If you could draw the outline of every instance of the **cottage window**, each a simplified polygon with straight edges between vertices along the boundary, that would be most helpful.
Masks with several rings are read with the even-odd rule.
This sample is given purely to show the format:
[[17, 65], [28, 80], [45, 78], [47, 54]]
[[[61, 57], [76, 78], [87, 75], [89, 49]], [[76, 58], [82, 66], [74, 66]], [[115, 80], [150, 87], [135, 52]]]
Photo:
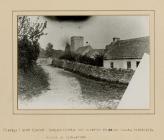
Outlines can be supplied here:
[[112, 61], [110, 64], [111, 69], [112, 68], [114, 68], [114, 63]]
[[131, 62], [129, 61], [127, 61], [127, 69], [131, 69]]
[[136, 61], [136, 67], [138, 67], [138, 66], [140, 62], [141, 61]]

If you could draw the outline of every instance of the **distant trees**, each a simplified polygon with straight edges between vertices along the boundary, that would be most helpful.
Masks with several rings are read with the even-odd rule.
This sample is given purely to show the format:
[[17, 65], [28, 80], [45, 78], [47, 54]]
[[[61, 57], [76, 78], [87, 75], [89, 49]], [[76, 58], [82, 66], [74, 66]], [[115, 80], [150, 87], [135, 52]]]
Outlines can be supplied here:
[[53, 57], [55, 49], [54, 51], [53, 47], [53, 44], [49, 43], [48, 42], [45, 52], [46, 57]]
[[39, 44], [38, 40], [39, 40], [41, 36], [46, 35], [46, 33], [44, 33], [44, 30], [47, 26], [47, 21], [43, 22], [39, 20], [39, 16], [35, 21], [32, 22], [30, 17], [26, 16], [18, 16], [18, 31], [17, 29], [18, 37], [18, 64], [19, 68], [24, 68], [22, 69], [26, 70], [30, 68], [31, 68], [36, 61], [39, 55]]

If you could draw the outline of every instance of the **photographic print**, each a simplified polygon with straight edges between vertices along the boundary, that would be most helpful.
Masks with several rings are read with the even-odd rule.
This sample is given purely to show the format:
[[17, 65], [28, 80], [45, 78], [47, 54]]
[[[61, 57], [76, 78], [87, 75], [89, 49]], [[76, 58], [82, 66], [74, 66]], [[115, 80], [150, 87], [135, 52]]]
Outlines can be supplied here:
[[104, 110], [127, 109], [149, 109], [149, 68], [150, 46], [149, 20], [149, 16], [137, 15], [139, 16], [119, 15], [90, 16], [76, 15], [63, 15], [58, 16], [54, 15], [44, 16], [35, 16], [19, 15], [17, 18], [17, 48], [18, 56], [17, 85], [18, 109], [91, 109]]

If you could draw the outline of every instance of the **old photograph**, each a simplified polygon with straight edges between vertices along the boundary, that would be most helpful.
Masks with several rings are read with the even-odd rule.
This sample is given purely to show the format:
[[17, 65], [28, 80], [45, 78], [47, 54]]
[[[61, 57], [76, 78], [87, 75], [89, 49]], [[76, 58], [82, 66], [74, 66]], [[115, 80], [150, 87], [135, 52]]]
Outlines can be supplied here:
[[104, 15], [99, 16], [85, 15], [63, 15], [58, 16], [54, 15], [32, 16], [19, 15], [17, 18], [17, 72], [17, 91], [18, 109], [95, 109], [99, 110], [132, 109], [148, 109], [150, 100], [149, 87], [149, 74], [150, 68], [149, 64], [150, 54], [149, 16], [137, 15], [132, 16], [126, 15]]

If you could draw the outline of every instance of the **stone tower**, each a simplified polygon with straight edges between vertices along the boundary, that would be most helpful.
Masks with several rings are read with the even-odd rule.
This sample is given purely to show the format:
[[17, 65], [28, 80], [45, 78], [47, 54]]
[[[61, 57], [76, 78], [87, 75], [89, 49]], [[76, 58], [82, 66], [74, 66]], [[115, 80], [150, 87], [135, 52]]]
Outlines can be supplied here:
[[82, 36], [72, 36], [71, 39], [71, 45], [70, 50], [71, 52], [75, 52], [79, 47], [83, 47], [84, 43], [84, 37]]

